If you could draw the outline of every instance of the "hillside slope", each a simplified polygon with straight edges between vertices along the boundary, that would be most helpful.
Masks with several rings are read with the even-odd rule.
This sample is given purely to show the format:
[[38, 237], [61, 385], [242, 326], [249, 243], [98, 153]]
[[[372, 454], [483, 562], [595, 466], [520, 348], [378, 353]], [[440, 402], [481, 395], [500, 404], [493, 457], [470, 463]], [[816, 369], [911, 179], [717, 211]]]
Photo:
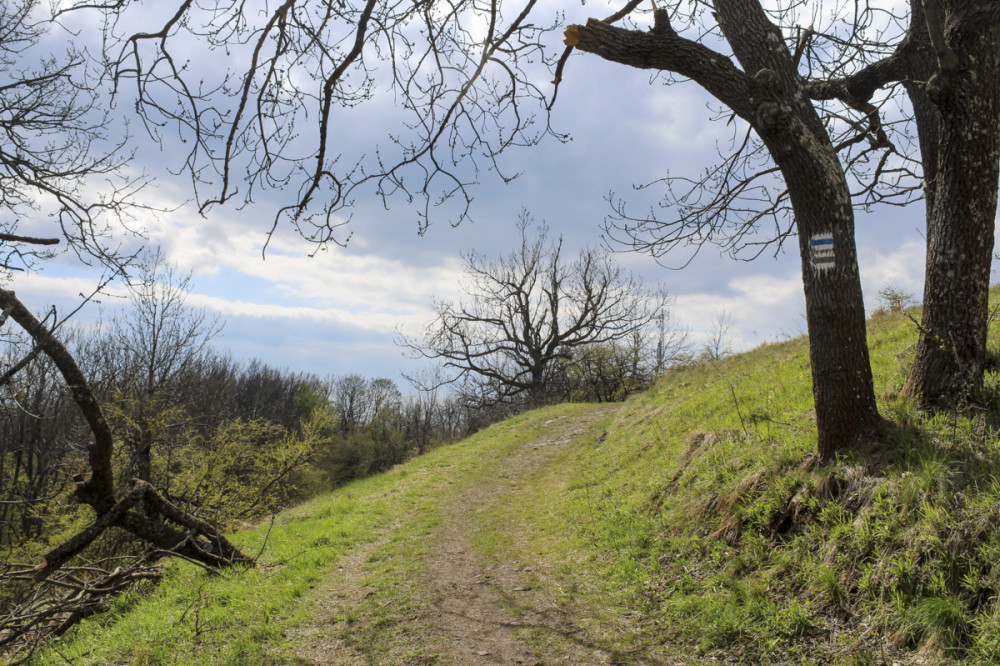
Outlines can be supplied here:
[[671, 370], [657, 388], [620, 405], [562, 405], [522, 415], [367, 481], [356, 483], [279, 515], [275, 522], [234, 536], [246, 551], [261, 554], [258, 569], [212, 577], [185, 563], [173, 563], [162, 586], [141, 599], [123, 599], [112, 613], [89, 621], [38, 658], [39, 663], [227, 664], [750, 663], [936, 664], [945, 662], [1000, 663], [1000, 571], [1000, 450], [995, 432], [997, 378], [987, 377], [991, 403], [969, 415], [923, 416], [898, 397], [916, 330], [901, 314], [879, 317], [870, 324], [873, 367], [887, 424], [879, 442], [834, 464], [816, 465], [806, 343], [795, 339], [711, 364]]

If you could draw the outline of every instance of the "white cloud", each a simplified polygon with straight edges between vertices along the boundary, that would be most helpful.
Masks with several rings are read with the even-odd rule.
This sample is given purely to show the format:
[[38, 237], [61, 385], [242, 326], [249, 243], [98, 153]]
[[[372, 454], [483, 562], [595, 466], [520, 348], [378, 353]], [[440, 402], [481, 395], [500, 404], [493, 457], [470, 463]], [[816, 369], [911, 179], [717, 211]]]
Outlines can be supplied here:
[[333, 324], [362, 331], [372, 331], [382, 333], [392, 333], [398, 325], [420, 325], [430, 316], [430, 311], [413, 310], [401, 313], [379, 308], [361, 312], [353, 312], [345, 309], [263, 304], [203, 295], [195, 293], [188, 298], [188, 303], [195, 307], [199, 307], [218, 313], [224, 317], [250, 317], [258, 319], [272, 319], [287, 320], [289, 324], [299, 329], [312, 323]]
[[[99, 277], [60, 277], [37, 273], [20, 273], [15, 275], [11, 281], [11, 287], [29, 310], [37, 311], [54, 304], [63, 312], [68, 308], [75, 308], [83, 298], [91, 296], [101, 283]], [[110, 284], [94, 299], [98, 303], [105, 301], [114, 302], [123, 301], [127, 296], [125, 289], [119, 284]]]
[[756, 274], [729, 282], [731, 295], [721, 295], [714, 293], [695, 293], [678, 296], [672, 310], [679, 320], [691, 328], [692, 337], [696, 345], [704, 341], [713, 330], [714, 320], [724, 314], [735, 323], [731, 332], [735, 348], [743, 350], [780, 335], [796, 335], [800, 332], [794, 328], [798, 325], [800, 313], [804, 312], [804, 299], [801, 280], [798, 276], [789, 279], [765, 274]]
[[[309, 304], [320, 310], [339, 309], [382, 311], [409, 311], [430, 306], [430, 294], [444, 298], [453, 297], [461, 274], [461, 263], [458, 257], [442, 256], [437, 266], [409, 265], [400, 260], [379, 255], [377, 246], [365, 248], [363, 255], [357, 247], [336, 248], [308, 257], [315, 247], [288, 233], [276, 235], [269, 245], [265, 256], [261, 254], [266, 235], [260, 222], [235, 217], [228, 211], [214, 214], [208, 219], [183, 223], [154, 220], [148, 225], [151, 243], [164, 246], [169, 261], [177, 263], [182, 270], [193, 272], [196, 291], [200, 276], [212, 276], [225, 272], [231, 276], [225, 281], [231, 293], [214, 295], [237, 302], [261, 305], [282, 305], [290, 299]], [[240, 277], [257, 280], [266, 287], [250, 296], [246, 284], [240, 285]]]
[[894, 287], [914, 294], [917, 300], [922, 300], [926, 245], [919, 239], [906, 240], [896, 251], [884, 253], [876, 253], [874, 257], [862, 261], [860, 269], [865, 289], [866, 301], [870, 309], [878, 300], [878, 292], [888, 286]]

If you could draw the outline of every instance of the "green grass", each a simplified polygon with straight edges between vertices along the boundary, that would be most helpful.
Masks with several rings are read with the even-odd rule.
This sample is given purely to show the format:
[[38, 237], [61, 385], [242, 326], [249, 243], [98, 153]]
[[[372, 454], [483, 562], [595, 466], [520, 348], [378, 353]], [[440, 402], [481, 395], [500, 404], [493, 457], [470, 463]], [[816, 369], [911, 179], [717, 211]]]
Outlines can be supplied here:
[[[926, 663], [1000, 663], [1000, 447], [994, 427], [1000, 398], [1000, 376], [987, 376], [989, 409], [973, 415], [925, 415], [899, 395], [912, 355], [916, 327], [900, 314], [885, 314], [870, 322], [870, 344], [880, 410], [889, 422], [879, 442], [827, 465], [817, 465], [807, 344], [798, 338], [710, 364], [674, 369], [653, 389], [628, 401], [611, 417], [524, 478], [488, 510], [476, 515], [474, 545], [486, 556], [530, 568], [530, 593], [509, 601], [512, 614], [538, 594], [578, 620], [572, 638], [538, 629], [524, 637], [553, 649], [582, 635], [620, 662], [644, 660], [701, 663], [711, 656], [734, 663], [847, 664], [906, 663], [919, 654]], [[374, 663], [435, 663], [437, 646], [420, 638], [424, 602], [418, 578], [444, 503], [470, 485], [496, 483], [495, 474], [513, 448], [544, 431], [556, 416], [585, 413], [596, 406], [565, 405], [523, 415], [373, 479], [356, 483], [280, 515], [265, 542], [266, 526], [234, 536], [248, 552], [264, 551], [258, 569], [214, 578], [187, 564], [171, 563], [164, 583], [143, 599], [120, 599], [112, 613], [90, 620], [39, 657], [39, 663], [227, 664], [296, 663], [290, 631], [309, 621], [316, 609], [315, 589], [334, 576], [341, 556], [367, 546], [363, 600], [339, 616], [338, 636]], [[997, 331], [990, 336], [991, 354], [1000, 347]]]
[[352, 639], [374, 651], [381, 650], [394, 625], [403, 623], [421, 603], [410, 575], [421, 566], [421, 540], [437, 523], [440, 500], [490, 474], [508, 450], [532, 436], [552, 414], [579, 408], [568, 406], [521, 416], [489, 428], [470, 440], [439, 450], [382, 475], [350, 485], [280, 514], [268, 534], [268, 525], [234, 534], [234, 541], [248, 553], [263, 551], [258, 568], [213, 577], [186, 562], [170, 562], [163, 583], [141, 599], [119, 599], [112, 611], [82, 623], [79, 628], [37, 655], [39, 664], [206, 664], [295, 663], [283, 638], [289, 630], [311, 619], [316, 604], [309, 592], [326, 579], [337, 576], [336, 564], [343, 555], [375, 540], [392, 526], [389, 536], [370, 557], [373, 563], [367, 583], [375, 592], [362, 607], [365, 629]]
[[662, 642], [685, 646], [694, 661], [709, 656], [749, 663], [859, 663], [921, 652], [936, 662], [1000, 663], [996, 599], [1000, 589], [1000, 479], [1000, 448], [994, 428], [995, 412], [975, 415], [923, 415], [899, 395], [916, 338], [914, 326], [900, 315], [884, 315], [871, 323], [871, 349], [882, 412], [891, 420], [881, 441], [831, 464], [818, 466], [812, 455], [815, 440], [806, 350], [803, 339], [772, 345], [711, 365], [675, 370], [655, 389], [629, 402], [603, 444], [580, 449], [566, 514], [592, 516], [585, 543], [603, 565], [602, 575], [628, 593], [628, 603], [654, 618], [657, 630], [644, 637], [647, 647]]

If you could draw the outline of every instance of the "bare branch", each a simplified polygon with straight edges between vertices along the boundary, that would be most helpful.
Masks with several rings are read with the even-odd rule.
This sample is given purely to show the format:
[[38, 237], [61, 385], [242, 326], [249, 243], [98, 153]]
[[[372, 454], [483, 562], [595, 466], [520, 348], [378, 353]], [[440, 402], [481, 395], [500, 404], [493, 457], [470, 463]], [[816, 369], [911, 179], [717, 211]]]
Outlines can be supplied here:
[[14, 242], [39, 245], [56, 245], [60, 243], [60, 238], [39, 238], [26, 236], [22, 236], [6, 233], [0, 233], [0, 241], [9, 242]]

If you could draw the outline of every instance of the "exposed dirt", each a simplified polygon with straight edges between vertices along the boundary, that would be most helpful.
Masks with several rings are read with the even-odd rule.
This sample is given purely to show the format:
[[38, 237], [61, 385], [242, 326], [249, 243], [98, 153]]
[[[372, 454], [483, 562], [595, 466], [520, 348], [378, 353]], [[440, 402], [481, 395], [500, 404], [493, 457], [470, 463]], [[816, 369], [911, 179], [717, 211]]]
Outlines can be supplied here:
[[[553, 421], [544, 438], [526, 443], [507, 459], [492, 483], [469, 488], [448, 509], [446, 518], [434, 535], [435, 543], [424, 582], [430, 594], [430, 610], [426, 618], [428, 628], [443, 640], [445, 660], [458, 664], [494, 664], [609, 663], [612, 656], [587, 640], [577, 620], [547, 593], [552, 590], [539, 581], [548, 575], [544, 563], [533, 567], [511, 562], [486, 560], [470, 543], [476, 529], [474, 515], [501, 501], [507, 501], [538, 468], [561, 453], [563, 447], [584, 432], [608, 412], [601, 411]], [[504, 535], [509, 546], [516, 550], [516, 541], [531, 537], [525, 530], [517, 529]], [[557, 650], [545, 637], [562, 637]]]
[[[426, 611], [418, 623], [425, 630], [409, 639], [428, 648], [416, 663], [477, 665], [486, 664], [598, 664], [622, 662], [622, 657], [603, 650], [588, 628], [586, 620], [554, 594], [549, 567], [544, 563], [525, 564], [488, 558], [474, 546], [477, 530], [487, 529], [475, 517], [498, 503], [515, 499], [522, 485], [541, 467], [558, 456], [566, 446], [607, 415], [608, 410], [596, 410], [586, 414], [552, 420], [543, 437], [526, 443], [502, 462], [499, 472], [488, 482], [469, 488], [443, 506], [443, 520], [433, 533], [425, 572], [418, 582], [426, 597]], [[384, 535], [339, 563], [337, 578], [316, 592], [325, 600], [313, 623], [299, 630], [297, 657], [307, 664], [383, 664], [379, 655], [363, 654], [343, 639], [345, 609], [350, 609], [371, 592], [362, 587], [364, 561], [388, 536]], [[527, 526], [504, 527], [505, 535], [490, 534], [517, 551], [517, 545], [532, 536]], [[398, 657], [385, 660], [401, 663]]]
[[363, 585], [365, 563], [376, 549], [387, 541], [391, 528], [374, 540], [356, 549], [340, 560], [336, 568], [337, 575], [333, 576], [315, 591], [319, 601], [313, 621], [295, 630], [296, 655], [303, 664], [365, 664], [374, 662], [357, 650], [343, 637], [348, 624], [345, 613], [358, 606], [362, 600], [372, 592]]

